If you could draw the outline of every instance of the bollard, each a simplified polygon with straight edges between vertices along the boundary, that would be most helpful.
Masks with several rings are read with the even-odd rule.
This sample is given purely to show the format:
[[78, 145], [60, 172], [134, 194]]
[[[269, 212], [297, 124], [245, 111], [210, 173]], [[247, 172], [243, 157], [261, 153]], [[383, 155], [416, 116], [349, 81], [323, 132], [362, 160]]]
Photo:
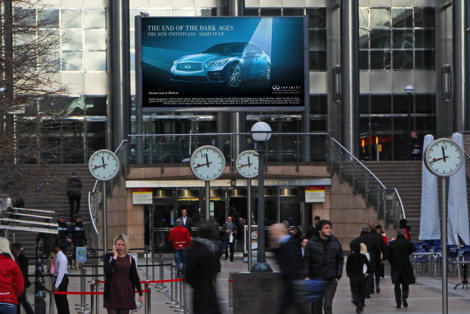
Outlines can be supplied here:
[[[175, 284], [172, 280], [170, 283], [170, 302], [166, 302], [166, 304], [170, 304], [173, 305], [175, 304], [174, 295], [174, 286]], [[174, 273], [173, 263], [172, 265], [171, 263], [170, 270], [170, 279], [173, 280], [175, 278]]]
[[183, 310], [184, 308], [184, 313], [186, 314], [188, 313], [187, 300], [187, 294], [186, 283], [183, 278], [182, 286], [183, 284], [183, 298], [184, 306]]

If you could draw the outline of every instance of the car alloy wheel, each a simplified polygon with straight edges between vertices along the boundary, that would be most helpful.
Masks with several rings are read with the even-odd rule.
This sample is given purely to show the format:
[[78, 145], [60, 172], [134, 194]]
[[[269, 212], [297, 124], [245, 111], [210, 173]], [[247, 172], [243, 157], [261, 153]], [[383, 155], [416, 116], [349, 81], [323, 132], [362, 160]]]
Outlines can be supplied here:
[[241, 85], [242, 81], [242, 69], [239, 64], [235, 64], [230, 66], [227, 73], [227, 85], [232, 88], [235, 88]]

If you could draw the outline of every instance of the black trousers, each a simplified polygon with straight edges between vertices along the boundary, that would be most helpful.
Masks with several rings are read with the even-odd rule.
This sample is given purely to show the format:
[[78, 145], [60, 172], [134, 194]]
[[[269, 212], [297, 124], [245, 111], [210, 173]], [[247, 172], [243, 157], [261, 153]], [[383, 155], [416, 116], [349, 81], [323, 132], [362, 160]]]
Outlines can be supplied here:
[[[66, 294], [62, 295], [63, 294], [54, 294], [55, 304], [56, 302], [57, 313], [64, 314], [70, 314], [69, 307], [68, 299]], [[58, 288], [58, 291], [67, 291], [69, 280], [67, 275], [64, 275], [63, 279], [61, 283]]]
[[352, 300], [358, 305], [364, 306], [363, 305], [365, 304], [365, 300], [366, 278], [363, 276], [352, 276], [354, 277], [350, 277], [350, 284], [352, 296]]
[[[394, 289], [395, 297], [395, 298], [397, 306], [401, 306], [402, 302], [402, 301], [407, 299], [409, 295], [409, 285], [405, 284], [400, 281], [401, 282], [395, 283]], [[401, 284], [401, 288], [400, 286]]]
[[19, 303], [17, 309], [17, 314], [20, 314], [20, 310], [21, 304], [27, 314], [34, 314], [34, 312], [29, 302], [27, 301], [26, 296], [26, 292], [18, 296], [18, 301]]
[[70, 218], [72, 222], [75, 221], [75, 217], [78, 213], [79, 215], [80, 207], [81, 195], [76, 195], [68, 192], [67, 194], [68, 196], [70, 208]]
[[[225, 251], [225, 258], [227, 261], [229, 254], [230, 256], [230, 261], [233, 261], [234, 259], [234, 251], [235, 243], [233, 242], [230, 243], [229, 240], [226, 240], [225, 245], [226, 246]], [[230, 249], [230, 254], [229, 252]]]

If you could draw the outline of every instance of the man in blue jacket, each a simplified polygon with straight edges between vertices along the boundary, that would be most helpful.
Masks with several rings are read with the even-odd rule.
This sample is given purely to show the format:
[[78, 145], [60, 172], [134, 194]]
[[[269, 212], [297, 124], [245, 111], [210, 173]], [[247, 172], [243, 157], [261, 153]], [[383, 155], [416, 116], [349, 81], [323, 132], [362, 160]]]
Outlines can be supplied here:
[[304, 270], [307, 275], [306, 279], [323, 279], [325, 283], [323, 298], [312, 304], [312, 313], [321, 314], [321, 313], [332, 314], [332, 304], [338, 283], [342, 275], [344, 261], [342, 247], [340, 242], [332, 233], [332, 223], [328, 220], [321, 220], [318, 224], [318, 234], [313, 236], [311, 240], [308, 242], [304, 260]]

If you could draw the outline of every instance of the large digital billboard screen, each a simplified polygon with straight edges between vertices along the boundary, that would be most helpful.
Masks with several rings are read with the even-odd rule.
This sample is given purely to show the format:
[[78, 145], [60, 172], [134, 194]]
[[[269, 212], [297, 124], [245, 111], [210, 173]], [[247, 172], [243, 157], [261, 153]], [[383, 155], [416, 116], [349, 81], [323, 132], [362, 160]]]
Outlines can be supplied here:
[[216, 110], [220, 108], [233, 108], [248, 111], [255, 107], [270, 110], [302, 109], [305, 101], [307, 71], [306, 58], [305, 17], [140, 17], [135, 20], [141, 25], [137, 33], [137, 60], [138, 90], [143, 108], [152, 108], [157, 110], [177, 108], [193, 108]]

